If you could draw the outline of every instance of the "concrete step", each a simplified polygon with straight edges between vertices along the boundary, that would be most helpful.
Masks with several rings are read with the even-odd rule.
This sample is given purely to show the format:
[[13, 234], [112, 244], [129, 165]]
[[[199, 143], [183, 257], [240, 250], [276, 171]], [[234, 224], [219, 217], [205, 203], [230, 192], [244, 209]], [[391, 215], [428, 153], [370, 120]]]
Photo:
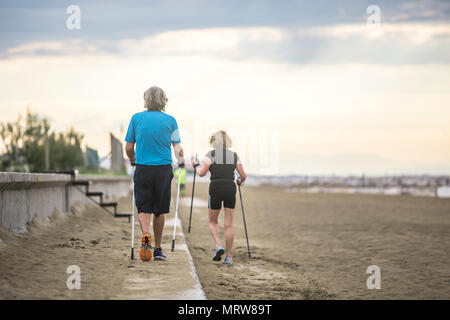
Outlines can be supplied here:
[[99, 204], [101, 205], [99, 206], [106, 207], [115, 207], [119, 204], [116, 202], [103, 202]]
[[86, 195], [91, 197], [93, 196], [97, 196], [102, 197], [104, 193], [102, 192], [86, 192]]
[[71, 184], [74, 185], [79, 185], [88, 186], [93, 182], [89, 181], [78, 180], [76, 181], [72, 181]]
[[114, 216], [115, 217], [119, 218], [124, 217], [128, 217], [129, 219], [132, 215], [132, 213], [115, 213]]
[[73, 177], [75, 176], [77, 172], [74, 170], [47, 170], [42, 173], [46, 173], [63, 174], [68, 174], [72, 176]]

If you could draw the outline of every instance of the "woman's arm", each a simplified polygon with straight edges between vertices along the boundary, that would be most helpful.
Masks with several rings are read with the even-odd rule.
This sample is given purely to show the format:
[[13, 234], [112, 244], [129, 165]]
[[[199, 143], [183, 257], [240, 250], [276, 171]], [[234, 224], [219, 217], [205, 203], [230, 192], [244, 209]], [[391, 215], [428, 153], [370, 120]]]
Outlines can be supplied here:
[[203, 165], [200, 167], [198, 160], [192, 162], [192, 165], [196, 171], [199, 176], [201, 177], [205, 176], [209, 169], [211, 163], [211, 159], [209, 157], [205, 157], [204, 160]]
[[246, 179], [246, 175], [242, 164], [240, 160], [238, 160], [236, 165], [236, 169], [238, 172], [240, 176], [240, 178], [238, 178], [238, 184], [242, 184]]

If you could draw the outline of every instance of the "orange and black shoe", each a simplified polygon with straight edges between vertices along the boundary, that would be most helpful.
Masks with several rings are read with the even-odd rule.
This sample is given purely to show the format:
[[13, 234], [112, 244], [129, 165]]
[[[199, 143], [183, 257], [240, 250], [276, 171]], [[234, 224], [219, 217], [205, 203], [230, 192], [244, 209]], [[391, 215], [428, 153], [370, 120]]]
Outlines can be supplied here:
[[151, 233], [145, 233], [142, 237], [140, 253], [140, 256], [141, 260], [146, 261], [150, 261], [152, 257], [151, 248], [151, 244], [152, 238], [150, 234]]

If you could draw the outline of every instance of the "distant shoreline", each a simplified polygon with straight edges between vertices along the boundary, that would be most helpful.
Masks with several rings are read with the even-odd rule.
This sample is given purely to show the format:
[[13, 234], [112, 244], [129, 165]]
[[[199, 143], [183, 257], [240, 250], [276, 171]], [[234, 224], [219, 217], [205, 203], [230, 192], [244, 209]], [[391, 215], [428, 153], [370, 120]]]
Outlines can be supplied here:
[[450, 187], [444, 186], [436, 189], [432, 188], [406, 188], [394, 187], [382, 188], [346, 187], [333, 187], [315, 186], [310, 187], [296, 187], [286, 188], [286, 192], [290, 192], [293, 193], [297, 192], [310, 193], [329, 193], [352, 194], [363, 194], [386, 195], [399, 195], [422, 196], [429, 197], [446, 198], [450, 198]]
[[[420, 196], [442, 198], [450, 198], [450, 177], [444, 176], [397, 176], [375, 177], [360, 177], [350, 176], [346, 177], [328, 176], [263, 176], [249, 175], [245, 185], [254, 187], [263, 186], [271, 186], [285, 188], [286, 192], [321, 193], [363, 194], [394, 195]], [[197, 178], [196, 183], [209, 183], [209, 176], [201, 178]], [[186, 178], [187, 184], [192, 183], [193, 176], [189, 174]]]

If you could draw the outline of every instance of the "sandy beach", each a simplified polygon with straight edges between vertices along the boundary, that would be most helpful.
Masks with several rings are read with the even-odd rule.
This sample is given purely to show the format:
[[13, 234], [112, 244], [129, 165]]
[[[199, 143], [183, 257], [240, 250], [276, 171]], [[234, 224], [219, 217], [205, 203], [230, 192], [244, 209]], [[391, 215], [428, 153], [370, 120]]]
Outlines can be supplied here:
[[[207, 227], [207, 208], [198, 206], [194, 208], [191, 234], [187, 234], [189, 208], [182, 210], [182, 219], [188, 244], [191, 250], [201, 283], [209, 299], [450, 299], [450, 199], [440, 199], [425, 197], [350, 194], [312, 194], [288, 192], [287, 188], [267, 186], [253, 187], [242, 187], [252, 258], [248, 259], [240, 205], [238, 199], [234, 220], [236, 233], [233, 268], [211, 260], [214, 244]], [[369, 265], [378, 265], [381, 271], [381, 290], [367, 290], [366, 280], [370, 276], [366, 271]], [[207, 196], [207, 183], [196, 185], [196, 197], [206, 202]], [[223, 215], [218, 220], [223, 224]], [[187, 195], [192, 194], [188, 187]]]
[[[202, 286], [208, 299], [450, 299], [450, 233], [450, 200], [425, 197], [350, 194], [312, 194], [288, 192], [286, 188], [268, 186], [242, 187], [252, 258], [248, 258], [239, 199], [235, 214], [235, 231], [234, 266], [228, 267], [211, 259], [214, 245], [207, 226], [207, 183], [197, 183], [191, 233], [187, 233], [191, 189], [189, 184], [180, 206], [180, 217], [183, 223], [184, 233]], [[142, 293], [152, 288], [155, 295], [146, 298], [168, 298], [162, 279], [178, 274], [177, 269], [189, 262], [179, 260], [177, 252], [170, 252], [172, 226], [167, 226], [164, 233], [163, 246], [169, 261], [160, 263], [145, 263], [139, 260], [129, 261], [130, 225], [126, 219], [115, 219], [99, 207], [91, 206], [82, 210], [75, 209], [73, 214], [55, 213], [50, 221], [35, 220], [28, 228], [29, 233], [20, 238], [0, 230], [0, 299], [143, 299]], [[79, 265], [82, 273], [82, 290], [67, 290], [66, 283], [68, 276], [66, 270], [69, 265]], [[378, 265], [381, 270], [381, 290], [368, 290], [366, 285], [368, 265]], [[127, 211], [132, 198], [126, 197], [119, 201], [120, 211]], [[141, 231], [136, 225], [136, 248]], [[221, 234], [223, 239], [223, 217], [220, 216]], [[173, 218], [173, 210], [167, 219]]]
[[[131, 225], [126, 218], [117, 219], [95, 205], [81, 208], [74, 208], [71, 213], [56, 212], [49, 221], [36, 220], [28, 226], [28, 233], [19, 238], [0, 228], [0, 299], [175, 299], [204, 299], [204, 294], [198, 288], [196, 280], [192, 276], [192, 262], [186, 252], [187, 248], [180, 228], [177, 228], [177, 245], [174, 252], [170, 252], [173, 227], [173, 213], [167, 216], [162, 245], [163, 251], [167, 254], [169, 261], [155, 261], [143, 262], [139, 258], [140, 229], [136, 218], [135, 247], [135, 259], [130, 261]], [[66, 282], [70, 275], [66, 272], [69, 265], [79, 266], [81, 273], [81, 289], [69, 291]], [[129, 211], [132, 200], [130, 196], [119, 199], [119, 211], [124, 212]]]

